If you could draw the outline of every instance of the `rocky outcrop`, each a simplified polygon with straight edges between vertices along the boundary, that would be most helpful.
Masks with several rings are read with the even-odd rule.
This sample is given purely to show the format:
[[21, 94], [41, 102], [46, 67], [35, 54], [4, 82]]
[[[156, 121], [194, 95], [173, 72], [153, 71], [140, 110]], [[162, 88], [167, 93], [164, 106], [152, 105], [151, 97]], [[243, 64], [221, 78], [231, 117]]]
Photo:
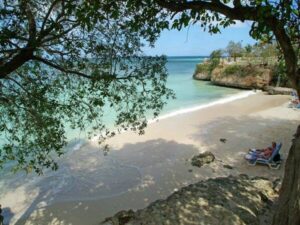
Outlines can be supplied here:
[[200, 155], [195, 155], [191, 160], [191, 164], [192, 166], [201, 167], [206, 164], [208, 164], [214, 161], [215, 160], [215, 156], [210, 152], [206, 152], [202, 153], [198, 154]]
[[218, 67], [212, 72], [211, 81], [213, 84], [217, 85], [247, 89], [263, 89], [268, 86], [270, 82], [272, 77], [272, 73], [271, 69], [257, 66], [252, 66], [248, 65], [242, 66], [237, 66], [235, 70], [230, 71], [229, 68], [234, 66], [230, 65], [226, 65], [222, 67]]
[[207, 72], [200, 72], [198, 73], [194, 73], [193, 78], [193, 79], [198, 80], [209, 81], [211, 78], [210, 74]]
[[290, 95], [293, 90], [292, 88], [278, 87], [269, 86], [264, 89], [269, 93], [267, 94], [274, 95]]
[[228, 225], [258, 225], [260, 222], [261, 215], [272, 215], [269, 211], [273, 201], [277, 197], [277, 193], [273, 187], [273, 183], [268, 180], [261, 178], [250, 178], [244, 174], [237, 177], [230, 176], [223, 178], [210, 179], [187, 186], [174, 193], [164, 200], [159, 200], [142, 209], [135, 212], [131, 210], [118, 213], [114, 216], [105, 220], [101, 225], [119, 225], [123, 224], [132, 225], [150, 224], [157, 225], [164, 224], [181, 225], [185, 224]]
[[198, 80], [211, 81], [212, 84], [217, 85], [231, 87], [246, 89], [264, 89], [270, 84], [272, 77], [272, 69], [266, 66], [262, 65], [243, 64], [235, 63], [222, 63], [210, 72], [209, 73], [207, 61], [205, 63], [197, 65], [196, 70], [193, 76], [194, 79]]

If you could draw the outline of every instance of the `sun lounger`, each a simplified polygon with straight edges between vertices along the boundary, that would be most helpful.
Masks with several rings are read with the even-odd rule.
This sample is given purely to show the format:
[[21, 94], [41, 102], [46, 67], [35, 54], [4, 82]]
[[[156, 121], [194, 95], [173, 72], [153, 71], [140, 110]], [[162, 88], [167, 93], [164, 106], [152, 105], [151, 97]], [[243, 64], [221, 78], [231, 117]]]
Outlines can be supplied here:
[[261, 164], [265, 164], [269, 166], [272, 169], [279, 169], [279, 168], [281, 164], [281, 160], [277, 161], [274, 161], [275, 156], [279, 154], [280, 148], [281, 150], [282, 145], [281, 143], [277, 143], [275, 148], [271, 155], [268, 159], [264, 158], [258, 154], [257, 154], [253, 151], [249, 151], [249, 152], [245, 157], [249, 165], [253, 165], [253, 166], [257, 164], [257, 163]]

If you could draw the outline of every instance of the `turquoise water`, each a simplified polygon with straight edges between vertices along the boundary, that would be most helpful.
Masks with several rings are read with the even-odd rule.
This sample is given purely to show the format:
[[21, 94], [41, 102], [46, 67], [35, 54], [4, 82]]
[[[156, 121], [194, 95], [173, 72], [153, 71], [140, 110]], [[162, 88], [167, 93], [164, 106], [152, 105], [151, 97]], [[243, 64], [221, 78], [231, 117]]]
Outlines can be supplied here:
[[[168, 57], [166, 66], [168, 70], [169, 75], [167, 81], [167, 87], [173, 90], [176, 96], [176, 99], [171, 99], [164, 108], [159, 117], [163, 116], [170, 113], [174, 113], [183, 109], [188, 109], [197, 106], [209, 103], [234, 94], [241, 92], [241, 90], [230, 88], [221, 87], [212, 85], [209, 82], [203, 81], [194, 80], [192, 76], [195, 70], [197, 64], [203, 61], [206, 57], [193, 57]], [[83, 140], [87, 139], [85, 132], [81, 132], [74, 130], [68, 129], [67, 134], [68, 140], [74, 144], [70, 144], [67, 148], [73, 149], [75, 144], [75, 146], [79, 146], [77, 142], [78, 139]], [[109, 127], [113, 129], [113, 116], [114, 114], [109, 111], [108, 116], [105, 117], [105, 124]], [[154, 119], [149, 116], [149, 120]]]
[[227, 96], [241, 92], [241, 90], [229, 88], [214, 86], [207, 82], [194, 80], [192, 77], [197, 63], [201, 62], [206, 58], [202, 57], [168, 57], [167, 67], [169, 74], [167, 83], [167, 87], [171, 88], [175, 92], [176, 96], [176, 100], [171, 100], [166, 106], [162, 113], [163, 114], [186, 108], [192, 107], [211, 102]]

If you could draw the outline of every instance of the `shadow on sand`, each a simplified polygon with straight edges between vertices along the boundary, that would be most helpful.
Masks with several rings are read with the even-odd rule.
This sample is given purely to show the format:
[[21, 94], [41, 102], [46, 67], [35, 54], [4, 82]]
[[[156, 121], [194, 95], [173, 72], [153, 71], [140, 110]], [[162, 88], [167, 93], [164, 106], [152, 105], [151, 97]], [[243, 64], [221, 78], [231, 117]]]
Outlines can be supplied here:
[[[67, 154], [60, 160], [61, 166], [58, 172], [53, 172], [39, 179], [39, 181], [27, 186], [27, 191], [38, 188], [38, 194], [16, 223], [18, 225], [31, 224], [73, 225], [86, 224], [86, 220], [96, 224], [105, 218], [123, 209], [146, 207], [153, 200], [164, 198], [172, 193], [175, 188], [179, 188], [200, 180], [214, 176], [244, 173], [254, 175], [258, 173], [262, 176], [270, 175], [269, 168], [261, 167], [259, 173], [256, 167], [250, 167], [246, 166], [242, 156], [250, 147], [264, 147], [274, 140], [283, 142], [283, 153], [286, 157], [290, 145], [290, 141], [297, 125], [297, 121], [268, 119], [260, 117], [243, 116], [238, 119], [231, 117], [222, 118], [211, 122], [204, 128], [200, 127], [190, 138], [200, 143], [213, 153], [222, 161], [220, 165], [214, 167], [194, 168], [186, 161], [201, 150], [194, 146], [161, 139], [147, 141], [134, 144], [126, 144], [120, 149], [109, 152], [108, 156], [103, 156], [103, 152], [96, 147], [87, 144], [79, 150]], [[13, 190], [20, 186], [25, 181], [21, 179], [9, 187]], [[64, 210], [55, 207], [56, 202], [65, 202]], [[223, 163], [233, 166], [233, 170], [224, 169]], [[270, 172], [277, 176], [283, 176], [282, 168], [280, 172]], [[226, 143], [220, 142], [219, 138], [226, 138]], [[126, 206], [120, 203], [126, 201]], [[127, 194], [130, 198], [123, 197]], [[48, 206], [46, 211], [44, 206]]]

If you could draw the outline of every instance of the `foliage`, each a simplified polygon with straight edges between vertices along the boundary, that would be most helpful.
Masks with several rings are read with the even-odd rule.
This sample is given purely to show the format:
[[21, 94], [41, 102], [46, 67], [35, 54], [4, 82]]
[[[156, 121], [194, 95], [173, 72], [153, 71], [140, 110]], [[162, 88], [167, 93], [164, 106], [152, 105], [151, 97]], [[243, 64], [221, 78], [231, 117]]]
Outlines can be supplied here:
[[227, 46], [226, 49], [226, 51], [230, 57], [234, 58], [235, 62], [237, 57], [241, 57], [243, 53], [243, 49], [241, 43], [242, 42], [239, 42], [235, 43], [234, 41], [230, 41]]
[[203, 63], [197, 64], [196, 67], [195, 73], [206, 73], [210, 75], [211, 75], [212, 71], [219, 65], [220, 61], [220, 59], [222, 56], [223, 51], [220, 49], [216, 50], [215, 50], [211, 53], [208, 61]]
[[[152, 112], [152, 116], [157, 116], [169, 97], [173, 97], [173, 93], [165, 87], [167, 73], [164, 66], [166, 61], [164, 57], [144, 57], [141, 51], [141, 38], [153, 43], [158, 34], [157, 27], [165, 27], [165, 23], [158, 21], [156, 17], [149, 19], [155, 26], [145, 24], [141, 27], [141, 20], [135, 20], [139, 17], [147, 16], [131, 5], [119, 4], [113, 1], [84, 1], [80, 3], [73, 0], [62, 1], [58, 0], [47, 1], [41, 0], [17, 1], [9, 0], [0, 2], [0, 118], [0, 168], [9, 162], [13, 171], [24, 170], [28, 172], [32, 171], [41, 174], [45, 168], [57, 169], [56, 157], [64, 153], [63, 148], [66, 144], [66, 129], [70, 128], [84, 131], [88, 130], [88, 137], [98, 134], [99, 143], [116, 133], [109, 129], [103, 118], [105, 110], [116, 116], [114, 130], [131, 129], [142, 135], [146, 126], [146, 113]], [[138, 24], [141, 28], [136, 30]]]
[[200, 63], [196, 65], [195, 75], [197, 73], [209, 73], [210, 69], [210, 63], [206, 62], [202, 62], [204, 63]]
[[210, 64], [209, 73], [211, 74], [214, 69], [220, 64], [220, 60], [222, 56], [223, 50], [220, 49], [212, 51], [212, 53], [210, 55]]
[[222, 74], [225, 76], [233, 75], [237, 75], [241, 77], [251, 76], [255, 77], [256, 76], [260, 76], [261, 74], [261, 70], [257, 69], [259, 68], [254, 66], [248, 65], [243, 65], [235, 64], [233, 65], [227, 65], [223, 71]]
[[250, 54], [252, 51], [252, 46], [249, 44], [248, 44], [244, 47], [245, 49], [246, 54]]

